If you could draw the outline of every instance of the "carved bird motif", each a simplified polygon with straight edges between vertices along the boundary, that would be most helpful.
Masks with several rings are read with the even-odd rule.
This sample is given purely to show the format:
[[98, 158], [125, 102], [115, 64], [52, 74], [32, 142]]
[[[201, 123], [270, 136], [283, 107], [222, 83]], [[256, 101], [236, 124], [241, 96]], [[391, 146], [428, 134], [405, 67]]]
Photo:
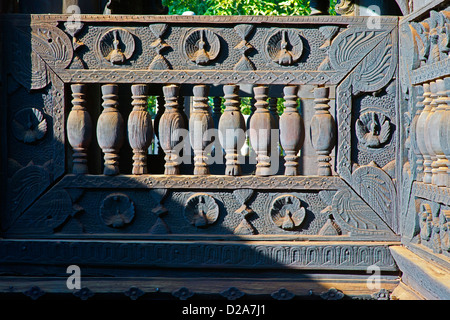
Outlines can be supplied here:
[[112, 64], [123, 63], [125, 60], [125, 56], [121, 49], [119, 48], [120, 42], [117, 35], [117, 30], [115, 30], [113, 34], [114, 38], [113, 43], [113, 50], [107, 55], [106, 60], [110, 61]]
[[15, 137], [19, 140], [25, 143], [32, 143], [39, 140], [43, 138], [47, 131], [47, 123], [42, 113], [38, 109], [32, 108], [28, 108], [18, 112], [12, 122], [12, 130]]
[[220, 41], [218, 37], [210, 30], [201, 29], [195, 31], [188, 36], [186, 40], [185, 47], [185, 51], [190, 60], [194, 62], [198, 65], [206, 65], [216, 58], [218, 56], [220, 49]]
[[[383, 144], [387, 142], [390, 136], [390, 124], [389, 120], [385, 117], [381, 115], [381, 120], [374, 112], [370, 112], [362, 115], [356, 122], [356, 134], [360, 142], [367, 147], [372, 148], [378, 148]], [[377, 122], [377, 117], [379, 120]]]

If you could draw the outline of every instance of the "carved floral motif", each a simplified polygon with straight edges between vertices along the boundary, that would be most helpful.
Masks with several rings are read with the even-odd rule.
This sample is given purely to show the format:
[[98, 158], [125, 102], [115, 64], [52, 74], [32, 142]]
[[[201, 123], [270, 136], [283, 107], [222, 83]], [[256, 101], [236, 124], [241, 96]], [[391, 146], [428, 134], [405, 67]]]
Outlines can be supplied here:
[[128, 224], [133, 220], [135, 213], [135, 209], [133, 201], [126, 195], [121, 193], [114, 193], [109, 195], [104, 199], [102, 204], [100, 208], [100, 216], [106, 225], [115, 228], [120, 228]]
[[356, 135], [360, 143], [364, 146], [368, 148], [379, 148], [388, 142], [391, 135], [391, 126], [390, 122], [388, 118], [382, 114], [375, 112], [367, 112], [362, 114], [356, 122]]
[[282, 195], [273, 200], [270, 212], [271, 218], [276, 225], [281, 228], [285, 230], [290, 231], [294, 230], [300, 227], [305, 218], [306, 214], [306, 210], [301, 204], [300, 199], [295, 196], [291, 195]]

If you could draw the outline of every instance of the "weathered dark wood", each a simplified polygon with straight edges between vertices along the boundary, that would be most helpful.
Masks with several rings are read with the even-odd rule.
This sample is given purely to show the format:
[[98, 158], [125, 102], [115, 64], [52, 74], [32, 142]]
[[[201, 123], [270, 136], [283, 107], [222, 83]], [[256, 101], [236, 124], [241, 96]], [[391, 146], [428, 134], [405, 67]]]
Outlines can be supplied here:
[[133, 165], [132, 174], [145, 174], [148, 172], [147, 167], [147, 158], [148, 150], [153, 138], [153, 130], [151, 117], [147, 110], [147, 96], [148, 86], [141, 84], [131, 86], [133, 102], [132, 100], [133, 109], [128, 118], [128, 138], [130, 145], [133, 150]]
[[267, 100], [268, 96], [268, 86], [258, 86], [254, 88], [254, 92], [256, 101], [255, 105], [256, 109], [250, 120], [250, 131], [249, 135], [252, 148], [254, 149], [257, 156], [256, 158], [257, 162], [255, 174], [259, 176], [266, 176], [271, 174], [271, 165], [270, 161], [272, 142], [272, 133], [271, 131], [274, 127], [274, 120], [268, 109], [268, 104]]
[[165, 110], [163, 115], [161, 116], [159, 124], [159, 137], [161, 146], [165, 153], [165, 169], [164, 174], [171, 175], [179, 174], [179, 153], [180, 149], [175, 149], [180, 147], [180, 143], [183, 142], [181, 129], [185, 129], [187, 126], [180, 111], [178, 101], [179, 87], [175, 85], [163, 86], [163, 91], [166, 103], [165, 104]]
[[298, 175], [298, 161], [299, 157], [298, 154], [303, 144], [305, 135], [304, 130], [305, 132], [303, 120], [297, 109], [298, 105], [298, 99], [297, 94], [298, 90], [298, 86], [286, 86], [284, 89], [285, 109], [283, 114], [281, 115], [279, 124], [280, 128], [280, 141], [285, 153], [285, 175], [292, 176]]
[[325, 87], [318, 87], [314, 89], [315, 107], [316, 112], [311, 121], [311, 142], [318, 155], [318, 175], [324, 176], [328, 176], [332, 175], [331, 165], [330, 161], [331, 161], [330, 153], [334, 146], [335, 142], [335, 132], [336, 130], [333, 116], [329, 113], [330, 106], [328, 105], [329, 99], [328, 97], [329, 93], [329, 88]]
[[219, 121], [218, 129], [220, 142], [225, 152], [226, 164], [225, 175], [236, 176], [241, 175], [241, 168], [238, 159], [240, 151], [245, 142], [245, 121], [240, 109], [240, 99], [238, 93], [238, 86], [234, 85], [226, 85], [223, 87], [225, 102], [225, 109]]
[[104, 154], [104, 169], [103, 174], [108, 175], [115, 175], [119, 174], [119, 151], [123, 144], [124, 140], [124, 121], [118, 109], [118, 86], [115, 84], [106, 84], [101, 87], [103, 98], [103, 111], [98, 119], [97, 126], [97, 137], [98, 143]]
[[72, 102], [73, 106], [67, 119], [67, 130], [68, 140], [74, 151], [73, 158], [73, 165], [72, 172], [76, 174], [88, 174], [87, 157], [88, 148], [91, 142], [92, 136], [92, 121], [90, 115], [85, 106], [86, 103], [85, 84], [75, 84], [71, 86], [73, 99]]

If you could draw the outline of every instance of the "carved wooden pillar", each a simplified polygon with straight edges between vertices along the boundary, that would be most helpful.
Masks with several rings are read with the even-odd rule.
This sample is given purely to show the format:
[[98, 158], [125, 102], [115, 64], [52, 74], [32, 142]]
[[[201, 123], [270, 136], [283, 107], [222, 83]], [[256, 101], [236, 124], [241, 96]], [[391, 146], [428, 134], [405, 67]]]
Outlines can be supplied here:
[[417, 128], [418, 120], [420, 117], [424, 108], [424, 93], [423, 86], [419, 85], [417, 88], [417, 103], [416, 108], [417, 106], [416, 112], [412, 121], [410, 134], [411, 138], [411, 146], [412, 150], [416, 156], [416, 181], [423, 181], [423, 165], [424, 159], [422, 154], [418, 145], [418, 133]]
[[432, 167], [436, 165], [436, 159], [437, 161], [436, 155], [433, 148], [432, 141], [434, 136], [434, 132], [436, 129], [431, 126], [431, 119], [433, 118], [437, 105], [437, 94], [436, 81], [431, 81], [430, 84], [430, 106], [431, 108], [426, 120], [425, 127], [425, 141], [427, 150], [430, 157], [428, 160], [427, 167], [428, 169], [425, 183], [433, 184], [433, 174], [436, 175], [436, 167]]
[[67, 123], [67, 128], [68, 140], [74, 151], [73, 156], [73, 174], [88, 174], [87, 157], [87, 151], [92, 139], [92, 121], [90, 115], [85, 107], [86, 102], [85, 97], [85, 84], [73, 84], [71, 87], [73, 100], [72, 101], [73, 106], [68, 116]]
[[267, 103], [269, 87], [265, 86], [258, 86], [253, 88], [256, 101], [255, 105], [256, 109], [250, 120], [250, 132], [249, 134], [251, 145], [256, 154], [256, 158], [257, 162], [255, 174], [259, 176], [265, 176], [270, 175], [270, 169], [271, 163], [270, 159], [271, 151], [271, 130], [274, 126], [274, 121], [268, 109], [268, 101]]
[[450, 187], [450, 77], [446, 77], [444, 80], [446, 93], [446, 112], [441, 124], [444, 127], [442, 131], [443, 133], [442, 139], [443, 144], [442, 145], [444, 154], [446, 158], [447, 174], [446, 187]]
[[147, 174], [147, 157], [148, 149], [152, 141], [153, 137], [152, 119], [147, 110], [147, 99], [148, 87], [144, 84], [138, 84], [131, 87], [132, 93], [132, 100], [133, 109], [130, 114], [128, 120], [128, 137], [130, 145], [133, 150], [133, 165], [132, 174]]
[[212, 141], [211, 137], [207, 137], [207, 131], [213, 128], [214, 124], [208, 103], [208, 99], [209, 87], [205, 85], [198, 85], [193, 88], [194, 99], [193, 106], [193, 110], [190, 115], [189, 124], [189, 130], [191, 146], [194, 152], [194, 175], [205, 175], [209, 174], [207, 162], [208, 157], [205, 151], [205, 149]]
[[330, 154], [335, 144], [335, 136], [336, 126], [333, 117], [329, 112], [330, 106], [328, 105], [329, 99], [328, 97], [329, 93], [329, 88], [325, 87], [316, 87], [314, 90], [315, 113], [311, 120], [311, 130], [310, 132], [312, 145], [318, 156], [318, 176], [332, 176], [331, 164], [330, 162], [332, 159]]
[[431, 110], [431, 98], [430, 83], [423, 83], [424, 94], [423, 92], [424, 99], [423, 101], [424, 107], [421, 113], [418, 118], [416, 128], [416, 138], [418, 147], [423, 158], [423, 177], [422, 182], [427, 183], [431, 183], [431, 156], [429, 155], [426, 140], [426, 122]]
[[155, 117], [153, 121], [154, 133], [156, 135], [157, 141], [158, 154], [162, 154], [162, 150], [159, 138], [159, 125], [160, 119], [164, 113], [165, 109], [164, 104], [164, 96], [158, 96], [157, 99], [157, 111]]
[[166, 101], [164, 114], [161, 116], [159, 124], [159, 137], [161, 146], [165, 153], [165, 170], [164, 174], [169, 175], [175, 175], [179, 174], [178, 154], [176, 152], [175, 147], [182, 141], [180, 133], [177, 130], [186, 128], [186, 124], [181, 113], [180, 112], [178, 104], [179, 86], [174, 85], [163, 86], [163, 91]]
[[218, 127], [220, 143], [225, 151], [226, 166], [225, 175], [236, 176], [241, 175], [241, 168], [238, 162], [238, 155], [245, 142], [245, 121], [240, 109], [240, 99], [238, 94], [239, 88], [235, 85], [225, 85], [223, 88], [226, 108], [220, 119]]
[[435, 97], [436, 105], [434, 113], [430, 116], [429, 123], [431, 148], [437, 159], [432, 164], [432, 184], [439, 186], [446, 186], [447, 182], [447, 165], [448, 161], [445, 156], [444, 151], [444, 146], [450, 138], [447, 134], [447, 127], [450, 123], [448, 118], [446, 117], [447, 99], [445, 84], [444, 79], [438, 79], [436, 82]]
[[119, 174], [119, 151], [122, 146], [124, 139], [124, 121], [118, 110], [118, 85], [112, 84], [107, 84], [101, 86], [103, 102], [102, 106], [104, 108], [98, 119], [97, 128], [97, 137], [98, 143], [104, 154], [104, 175], [114, 175]]
[[285, 175], [290, 176], [294, 176], [298, 175], [298, 155], [299, 151], [303, 145], [304, 139], [304, 125], [303, 120], [299, 113], [297, 108], [298, 104], [298, 98], [297, 94], [298, 90], [298, 86], [287, 86], [283, 89], [285, 101], [285, 109], [283, 114], [281, 115], [279, 124], [280, 128], [280, 142], [285, 152]]

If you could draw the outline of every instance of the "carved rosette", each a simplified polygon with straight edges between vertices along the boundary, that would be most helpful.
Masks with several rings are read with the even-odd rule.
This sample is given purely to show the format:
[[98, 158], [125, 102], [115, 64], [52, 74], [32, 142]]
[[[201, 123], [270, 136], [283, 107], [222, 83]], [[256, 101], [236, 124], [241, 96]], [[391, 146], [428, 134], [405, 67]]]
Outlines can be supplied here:
[[220, 40], [218, 36], [212, 31], [208, 29], [201, 28], [192, 31], [185, 37], [183, 49], [185, 54], [188, 59], [198, 65], [203, 66], [207, 65], [217, 58], [220, 52]]
[[121, 28], [113, 28], [108, 30], [99, 37], [97, 41], [96, 50], [98, 57], [107, 61], [112, 65], [119, 65], [130, 59], [133, 54], [135, 50], [135, 41], [133, 36], [128, 30]]
[[301, 204], [300, 199], [293, 195], [283, 195], [278, 197], [273, 200], [270, 209], [270, 216], [272, 220], [276, 226], [283, 229], [287, 231], [292, 231], [298, 229], [304, 221], [306, 214], [306, 210]]
[[107, 226], [115, 228], [120, 228], [125, 226], [131, 223], [134, 217], [135, 213], [135, 209], [133, 201], [126, 195], [121, 193], [114, 193], [109, 195], [104, 199], [100, 208], [100, 216], [102, 220]]
[[371, 111], [361, 114], [355, 125], [355, 129], [356, 135], [361, 146], [369, 149], [369, 150], [381, 148], [388, 142], [391, 136], [391, 124], [388, 118], [384, 115], [380, 113]]
[[185, 203], [184, 214], [185, 219], [191, 224], [198, 228], [203, 228], [207, 227], [217, 221], [219, 214], [219, 208], [214, 198], [209, 195], [205, 193], [196, 193], [189, 197]]
[[14, 115], [11, 125], [11, 129], [13, 134], [16, 139], [24, 143], [28, 144], [32, 144], [38, 141], [43, 139], [47, 131], [47, 122], [42, 112], [38, 109], [31, 107], [33, 108], [26, 108], [19, 111]]
[[303, 43], [301, 35], [297, 30], [287, 29], [278, 30], [269, 37], [266, 42], [266, 53], [271, 61], [282, 66], [290, 66], [297, 62], [300, 58], [303, 52]]

